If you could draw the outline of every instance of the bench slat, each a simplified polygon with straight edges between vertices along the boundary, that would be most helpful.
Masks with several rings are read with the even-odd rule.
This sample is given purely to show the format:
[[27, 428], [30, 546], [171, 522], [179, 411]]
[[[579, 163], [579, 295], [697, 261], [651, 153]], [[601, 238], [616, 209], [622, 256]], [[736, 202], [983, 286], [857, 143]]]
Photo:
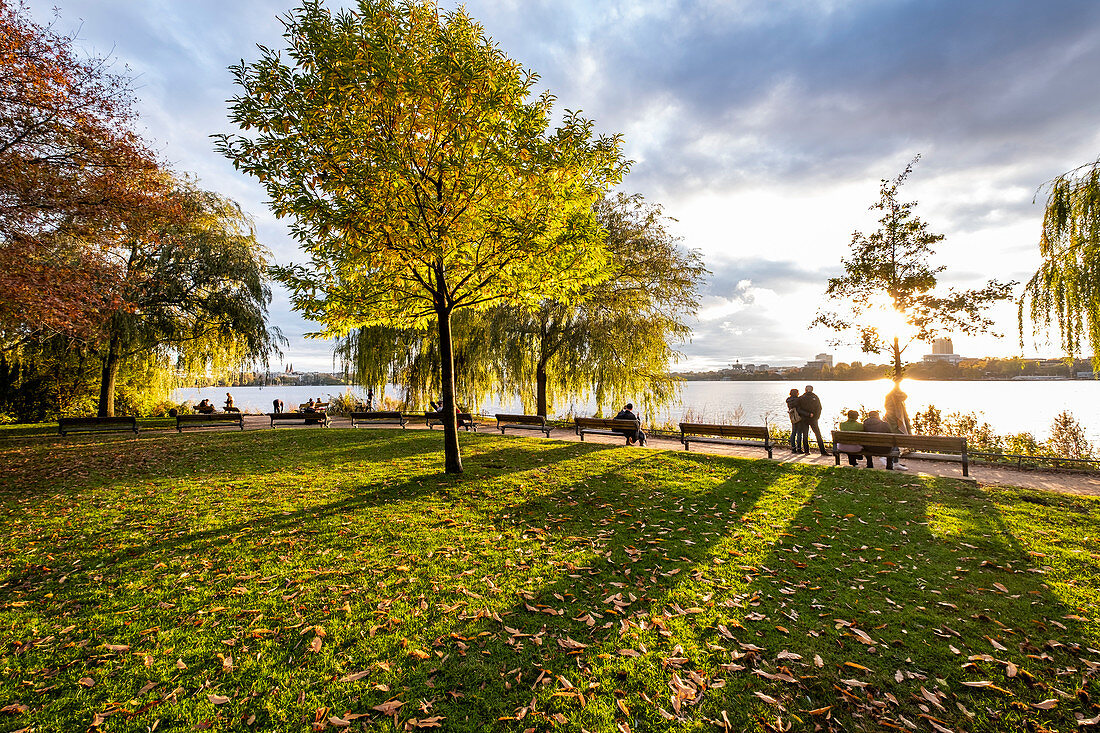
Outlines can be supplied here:
[[242, 431], [244, 427], [243, 414], [238, 412], [232, 413], [226, 413], [216, 413], [184, 415], [178, 415], [176, 419], [177, 423], [177, 432], [182, 432], [183, 425], [192, 425], [200, 427], [207, 426], [214, 426], [231, 423], [236, 423]]
[[95, 432], [128, 431], [139, 433], [135, 416], [119, 416], [105, 417], [93, 416], [91, 417], [59, 418], [58, 425], [60, 435], [64, 436], [69, 432]]

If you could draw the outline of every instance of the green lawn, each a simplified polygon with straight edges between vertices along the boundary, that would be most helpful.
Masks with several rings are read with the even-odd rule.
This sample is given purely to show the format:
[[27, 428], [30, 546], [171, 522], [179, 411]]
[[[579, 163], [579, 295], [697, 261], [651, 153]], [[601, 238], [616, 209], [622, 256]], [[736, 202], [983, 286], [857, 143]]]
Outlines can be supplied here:
[[984, 491], [965, 483], [867, 471], [488, 435], [462, 435], [467, 471], [460, 479], [441, 475], [441, 434], [421, 431], [289, 429], [24, 440], [1, 444], [0, 726], [4, 730], [64, 731], [269, 730], [642, 731], [651, 730], [1078, 730], [1078, 720], [1100, 716], [1099, 520], [1092, 499], [1018, 491]]

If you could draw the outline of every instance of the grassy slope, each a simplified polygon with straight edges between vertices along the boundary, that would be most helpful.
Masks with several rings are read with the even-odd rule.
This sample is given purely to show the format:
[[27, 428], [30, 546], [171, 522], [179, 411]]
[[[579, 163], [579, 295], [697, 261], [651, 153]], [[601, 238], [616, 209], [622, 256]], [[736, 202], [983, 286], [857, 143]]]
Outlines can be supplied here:
[[459, 480], [438, 474], [443, 460], [438, 432], [290, 430], [89, 437], [0, 445], [0, 643], [0, 723], [5, 730], [101, 730], [252, 729], [402, 729], [439, 724], [444, 730], [713, 730], [728, 729], [952, 730], [1077, 729], [1074, 716], [1097, 716], [1100, 690], [1090, 671], [1100, 662], [1097, 595], [1100, 524], [1093, 499], [1011, 491], [984, 492], [961, 482], [689, 454], [463, 434], [467, 473]]

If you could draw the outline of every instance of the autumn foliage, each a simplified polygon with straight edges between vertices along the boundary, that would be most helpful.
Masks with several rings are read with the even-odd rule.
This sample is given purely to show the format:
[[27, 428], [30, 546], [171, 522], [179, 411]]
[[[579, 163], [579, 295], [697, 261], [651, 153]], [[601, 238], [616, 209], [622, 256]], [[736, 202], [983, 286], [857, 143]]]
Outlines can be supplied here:
[[99, 323], [109, 305], [119, 305], [114, 286], [116, 273], [105, 255], [113, 240], [150, 212], [150, 196], [158, 190], [158, 166], [152, 154], [130, 127], [134, 116], [127, 78], [112, 71], [106, 59], [77, 57], [72, 38], [31, 21], [24, 6], [0, 0], [0, 269], [0, 329], [7, 343], [46, 333], [86, 333]]

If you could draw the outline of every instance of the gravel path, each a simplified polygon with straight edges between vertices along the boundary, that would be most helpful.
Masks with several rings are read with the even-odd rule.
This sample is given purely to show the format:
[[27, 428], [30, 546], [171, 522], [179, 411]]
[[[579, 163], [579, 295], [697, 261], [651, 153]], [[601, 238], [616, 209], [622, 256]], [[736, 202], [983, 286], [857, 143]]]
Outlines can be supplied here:
[[[1043, 469], [1021, 470], [976, 464], [972, 462], [969, 469], [970, 479], [981, 485], [1023, 487], [1072, 494], [1100, 496], [1100, 474], [1069, 472]], [[961, 464], [946, 461], [906, 458], [907, 473], [914, 475], [937, 476], [962, 479]], [[749, 458], [765, 458], [764, 452], [759, 449], [717, 445], [697, 444], [692, 451]], [[784, 446], [774, 449], [773, 459], [787, 463], [808, 463], [825, 466], [835, 465], [832, 455], [793, 455]], [[649, 449], [682, 450], [682, 444], [676, 439], [655, 436], [648, 439]], [[246, 416], [246, 429], [268, 429], [270, 421], [259, 416]], [[551, 438], [568, 441], [579, 441], [579, 437], [571, 429], [554, 429]], [[588, 442], [620, 446], [624, 441], [606, 436], [588, 436]], [[350, 428], [350, 421], [344, 418], [332, 417], [332, 428]], [[539, 433], [525, 431], [519, 436], [529, 439], [542, 439]], [[480, 428], [482, 432], [496, 432], [490, 420]], [[294, 426], [283, 424], [277, 429], [296, 428], [317, 429], [312, 426]], [[410, 422], [409, 429], [427, 429], [422, 423]], [[868, 469], [861, 467], [851, 470], [885, 470], [884, 468]]]

